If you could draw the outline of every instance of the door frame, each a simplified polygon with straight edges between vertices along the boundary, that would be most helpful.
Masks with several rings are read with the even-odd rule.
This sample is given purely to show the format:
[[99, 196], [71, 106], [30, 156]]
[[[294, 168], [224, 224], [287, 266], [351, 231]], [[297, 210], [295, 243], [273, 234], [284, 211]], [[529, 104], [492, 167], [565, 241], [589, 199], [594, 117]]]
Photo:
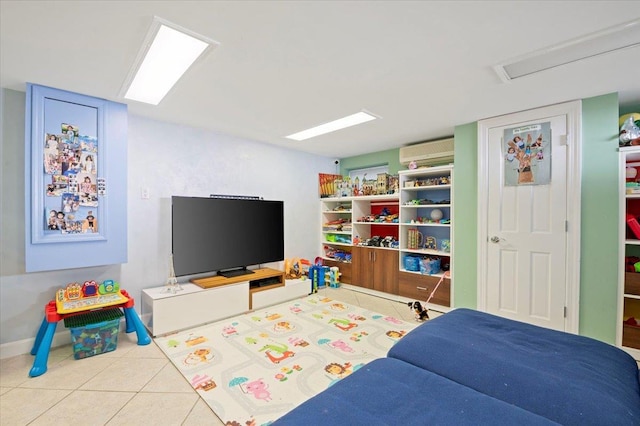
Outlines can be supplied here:
[[489, 160], [488, 155], [489, 133], [490, 128], [513, 125], [522, 122], [533, 121], [561, 115], [567, 115], [566, 129], [567, 159], [567, 220], [566, 297], [565, 331], [576, 334], [579, 332], [580, 261], [581, 213], [582, 134], [582, 124], [581, 120], [582, 102], [578, 100], [496, 117], [478, 121], [478, 178], [477, 182], [478, 212], [477, 269], [478, 273], [477, 286], [477, 310], [487, 311], [487, 293], [488, 282], [487, 253], [486, 246], [489, 240], [488, 231], [488, 171]]

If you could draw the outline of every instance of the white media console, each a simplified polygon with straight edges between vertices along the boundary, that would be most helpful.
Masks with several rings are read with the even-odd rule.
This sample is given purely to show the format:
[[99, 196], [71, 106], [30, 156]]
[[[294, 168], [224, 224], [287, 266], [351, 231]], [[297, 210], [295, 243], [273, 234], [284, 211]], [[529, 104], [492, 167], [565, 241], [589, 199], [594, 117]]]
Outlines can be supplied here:
[[[290, 300], [307, 295], [311, 290], [311, 281], [307, 279], [285, 280], [282, 273], [270, 273], [265, 269], [260, 275], [247, 275], [239, 279], [219, 281], [209, 287], [188, 283], [181, 284], [182, 290], [172, 293], [167, 291], [167, 285], [142, 290], [141, 320], [154, 337], [194, 327]], [[260, 281], [269, 279], [269, 285], [259, 285]]]

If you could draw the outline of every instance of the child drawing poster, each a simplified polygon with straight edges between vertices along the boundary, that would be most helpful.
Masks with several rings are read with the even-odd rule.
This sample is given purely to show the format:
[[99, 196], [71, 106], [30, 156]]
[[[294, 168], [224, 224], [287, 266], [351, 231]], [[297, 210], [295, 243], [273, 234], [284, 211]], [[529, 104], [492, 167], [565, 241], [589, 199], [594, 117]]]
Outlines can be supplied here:
[[551, 183], [551, 122], [540, 123], [517, 127], [504, 130], [503, 147], [505, 186], [536, 185], [545, 185]]

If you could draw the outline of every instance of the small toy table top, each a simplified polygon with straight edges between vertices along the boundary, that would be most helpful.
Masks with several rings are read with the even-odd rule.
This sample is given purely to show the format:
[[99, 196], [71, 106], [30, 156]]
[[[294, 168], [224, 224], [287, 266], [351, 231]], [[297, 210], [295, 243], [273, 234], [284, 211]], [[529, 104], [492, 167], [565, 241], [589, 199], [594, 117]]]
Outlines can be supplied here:
[[123, 304], [130, 299], [122, 293], [119, 288], [119, 284], [111, 280], [107, 280], [99, 285], [94, 281], [88, 281], [81, 285], [77, 283], [68, 284], [66, 288], [59, 289], [56, 295], [56, 308], [58, 314], [67, 314], [79, 312], [111, 306]]

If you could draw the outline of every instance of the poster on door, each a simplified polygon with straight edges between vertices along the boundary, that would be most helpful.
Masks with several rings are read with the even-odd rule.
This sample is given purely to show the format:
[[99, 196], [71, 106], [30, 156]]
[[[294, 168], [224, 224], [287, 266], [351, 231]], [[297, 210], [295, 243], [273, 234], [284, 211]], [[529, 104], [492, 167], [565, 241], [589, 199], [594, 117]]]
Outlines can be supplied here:
[[505, 186], [536, 185], [546, 185], [551, 183], [551, 122], [540, 123], [505, 129], [504, 131], [503, 146]]

